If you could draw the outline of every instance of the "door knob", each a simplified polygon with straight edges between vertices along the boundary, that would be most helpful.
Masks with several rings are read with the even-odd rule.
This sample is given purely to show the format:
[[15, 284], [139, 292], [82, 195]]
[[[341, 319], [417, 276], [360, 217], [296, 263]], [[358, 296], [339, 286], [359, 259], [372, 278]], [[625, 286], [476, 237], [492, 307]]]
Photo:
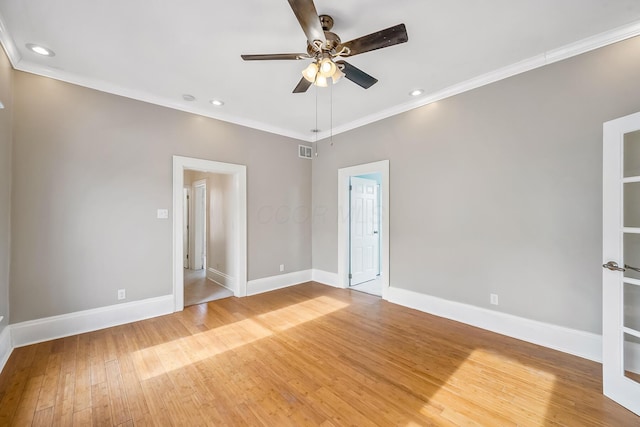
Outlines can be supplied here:
[[617, 263], [614, 261], [610, 261], [605, 264], [603, 264], [603, 268], [610, 269], [608, 270], [615, 271], [625, 271], [625, 268], [623, 268], [619, 267]]

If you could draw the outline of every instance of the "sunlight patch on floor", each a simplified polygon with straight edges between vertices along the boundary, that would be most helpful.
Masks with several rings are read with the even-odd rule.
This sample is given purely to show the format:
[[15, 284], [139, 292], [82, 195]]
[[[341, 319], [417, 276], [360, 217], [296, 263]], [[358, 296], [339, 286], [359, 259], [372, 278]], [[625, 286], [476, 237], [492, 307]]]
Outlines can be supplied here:
[[[554, 374], [519, 362], [492, 350], [478, 349], [473, 351], [420, 410], [421, 415], [432, 416], [435, 412], [455, 425], [483, 426], [488, 425], [505, 425], [512, 424], [514, 420], [526, 420], [526, 425], [543, 425], [548, 421], [545, 417], [554, 392], [556, 378]], [[535, 395], [531, 395], [531, 384], [536, 384]], [[407, 427], [416, 424], [408, 423]]]
[[283, 308], [225, 325], [203, 332], [136, 351], [133, 355], [134, 364], [142, 380], [146, 380], [171, 371], [196, 363], [200, 362], [225, 352], [254, 342], [327, 315], [348, 306], [349, 304], [326, 296], [322, 296], [289, 306]]

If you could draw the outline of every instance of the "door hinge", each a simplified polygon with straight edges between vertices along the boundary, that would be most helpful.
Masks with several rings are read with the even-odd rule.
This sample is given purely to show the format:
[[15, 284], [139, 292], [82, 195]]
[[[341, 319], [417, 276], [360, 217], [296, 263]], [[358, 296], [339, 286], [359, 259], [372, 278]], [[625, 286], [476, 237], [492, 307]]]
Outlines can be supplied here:
[[352, 185], [349, 185], [349, 191], [352, 191]]
[[349, 275], [349, 279], [352, 279], [352, 275], [351, 272]]
[[186, 256], [187, 260], [189, 257], [188, 253]]

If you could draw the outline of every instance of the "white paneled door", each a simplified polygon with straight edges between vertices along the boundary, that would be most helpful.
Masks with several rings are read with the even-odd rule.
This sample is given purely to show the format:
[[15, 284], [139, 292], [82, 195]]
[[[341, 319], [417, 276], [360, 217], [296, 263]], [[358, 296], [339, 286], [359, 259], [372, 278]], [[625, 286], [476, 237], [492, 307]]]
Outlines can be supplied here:
[[379, 246], [380, 242], [379, 228], [378, 183], [374, 180], [355, 177], [351, 177], [350, 200], [350, 285], [353, 286], [376, 278], [379, 273]]
[[603, 380], [604, 394], [640, 416], [640, 113], [604, 123], [603, 174]]

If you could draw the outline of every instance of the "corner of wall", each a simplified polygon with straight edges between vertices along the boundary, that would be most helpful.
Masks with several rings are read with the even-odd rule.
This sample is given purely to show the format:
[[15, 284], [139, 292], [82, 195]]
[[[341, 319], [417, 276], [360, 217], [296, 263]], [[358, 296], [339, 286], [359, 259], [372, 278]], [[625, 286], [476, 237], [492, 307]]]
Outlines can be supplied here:
[[0, 373], [3, 370], [12, 352], [13, 348], [11, 340], [11, 333], [9, 324], [4, 326], [4, 327], [0, 329]]

